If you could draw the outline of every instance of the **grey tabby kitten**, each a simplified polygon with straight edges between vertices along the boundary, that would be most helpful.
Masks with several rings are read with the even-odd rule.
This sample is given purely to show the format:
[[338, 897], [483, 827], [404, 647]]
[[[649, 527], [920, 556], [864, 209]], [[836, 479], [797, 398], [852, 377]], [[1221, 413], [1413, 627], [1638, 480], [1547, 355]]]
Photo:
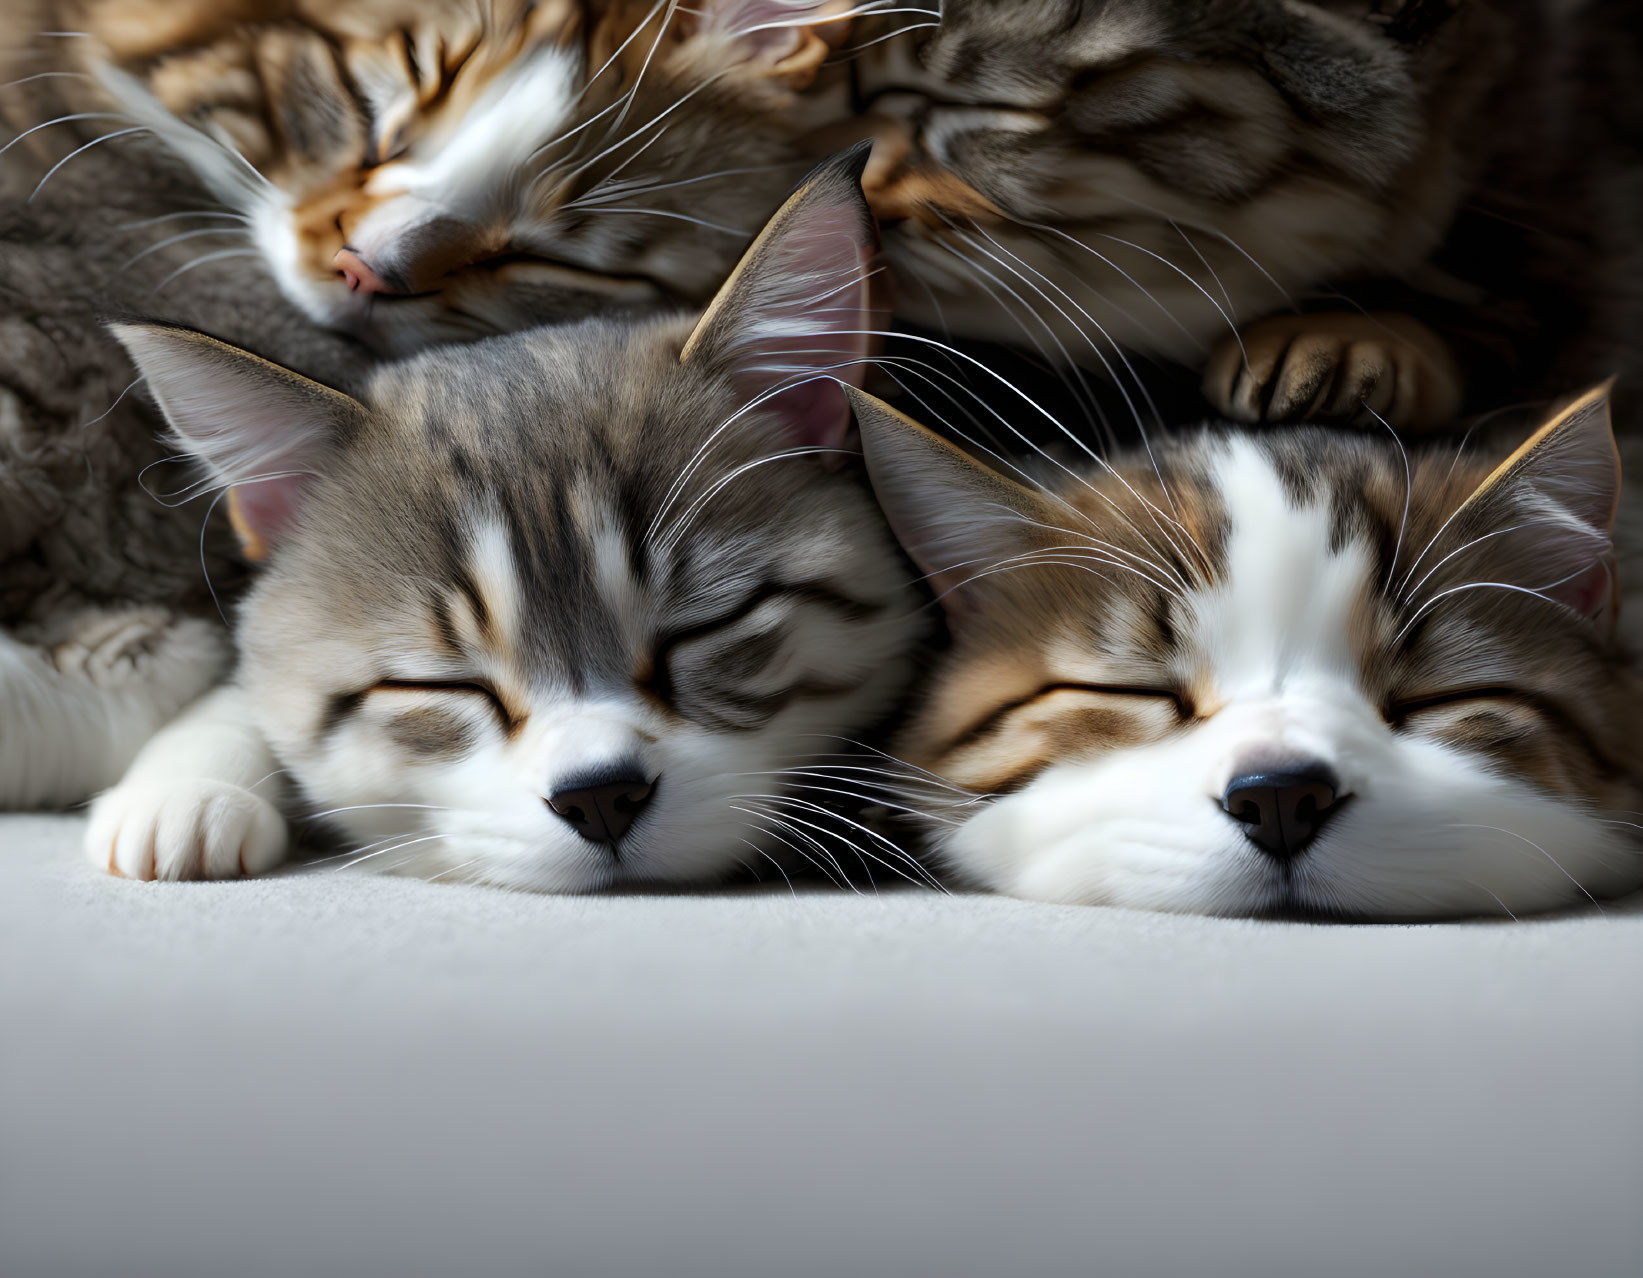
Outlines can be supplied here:
[[851, 417], [838, 380], [858, 381], [865, 354], [866, 273], [874, 230], [859, 191], [860, 153], [824, 168], [780, 210], [700, 320], [589, 321], [430, 352], [379, 371], [356, 400], [190, 331], [132, 324], [118, 329], [184, 446], [243, 495], [250, 527], [273, 551], [239, 618], [239, 678], [154, 738], [121, 784], [96, 802], [85, 845], [95, 864], [129, 878], [221, 877], [265, 869], [286, 854], [288, 835], [275, 802], [283, 775], [378, 868], [553, 891], [709, 878], [781, 847], [772, 831], [824, 824], [802, 793], [802, 765], [876, 725], [906, 688], [919, 621], [906, 569], [858, 471], [842, 464]]
[[[186, 324], [340, 388], [363, 375], [366, 349], [396, 353], [567, 317], [704, 302], [763, 218], [810, 163], [786, 114], [799, 84], [827, 52], [803, 31], [768, 24], [788, 11], [717, 0], [701, 11], [590, 0], [19, 0], [0, 9], [0, 429], [0, 724], [0, 807], [61, 806], [115, 781], [147, 735], [221, 676], [228, 654], [212, 593], [232, 599], [242, 565], [223, 521], [178, 506], [157, 417], [101, 322], [130, 313]], [[319, 324], [349, 333], [361, 347], [322, 334]]]

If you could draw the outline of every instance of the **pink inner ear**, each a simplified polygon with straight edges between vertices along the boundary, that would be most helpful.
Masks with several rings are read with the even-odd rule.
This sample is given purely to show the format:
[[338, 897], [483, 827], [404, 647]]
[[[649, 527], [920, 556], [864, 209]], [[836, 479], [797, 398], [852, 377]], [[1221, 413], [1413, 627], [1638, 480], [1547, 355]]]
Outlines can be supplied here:
[[1605, 557], [1570, 579], [1548, 590], [1547, 594], [1572, 608], [1583, 616], [1595, 618], [1608, 611], [1612, 602], [1617, 600], [1618, 593], [1614, 588], [1614, 571], [1609, 557]]
[[780, 418], [789, 437], [801, 445], [830, 448], [844, 444], [853, 420], [840, 382], [860, 388], [870, 343], [866, 277], [871, 248], [868, 230], [856, 210], [834, 206], [802, 210], [798, 225], [785, 228], [773, 262], [759, 264], [771, 276], [746, 324], [744, 358], [737, 382], [752, 398], [788, 383], [790, 388], [774, 393], [765, 405]]
[[833, 380], [817, 379], [792, 388], [774, 397], [770, 404], [780, 415], [789, 434], [803, 446], [833, 448], [843, 446], [852, 421], [843, 390]]
[[249, 558], [260, 559], [266, 555], [268, 547], [275, 543], [295, 516], [306, 475], [290, 475], [233, 485], [231, 513]]

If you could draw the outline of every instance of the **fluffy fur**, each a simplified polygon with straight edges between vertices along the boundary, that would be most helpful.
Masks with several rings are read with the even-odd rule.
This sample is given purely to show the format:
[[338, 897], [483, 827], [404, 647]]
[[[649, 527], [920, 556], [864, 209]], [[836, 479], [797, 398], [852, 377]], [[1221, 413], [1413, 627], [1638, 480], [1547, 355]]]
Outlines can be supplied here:
[[819, 154], [798, 144], [810, 125], [796, 92], [829, 50], [809, 26], [828, 4], [714, 2], [700, 8], [615, 0], [34, 0], [0, 18], [24, 82], [10, 87], [11, 116], [20, 128], [61, 119], [46, 131], [60, 151], [137, 128], [186, 162], [216, 203], [204, 220], [175, 222], [196, 249], [249, 249], [305, 314], [395, 355], [558, 319], [705, 302], [761, 222]]
[[[8, 129], [0, 157], [0, 724], [0, 808], [54, 806], [76, 802], [117, 780], [145, 738], [220, 678], [230, 663], [228, 639], [210, 592], [231, 598], [244, 570], [225, 520], [205, 518], [206, 503], [184, 506], [191, 480], [163, 442], [164, 420], [138, 387], [136, 370], [102, 326], [108, 317], [135, 313], [192, 326], [244, 344], [331, 384], [348, 386], [362, 373], [366, 354], [358, 345], [315, 328], [246, 257], [231, 237], [194, 238], [183, 229], [226, 225], [215, 213], [189, 220], [211, 201], [192, 171], [144, 133], [95, 140], [113, 127], [105, 120], [83, 136], [71, 124], [34, 131], [31, 95], [71, 81], [54, 77], [0, 89], [0, 115]], [[6, 58], [7, 70], [20, 77], [32, 63]], [[3, 39], [8, 56], [32, 46]], [[8, 5], [0, 28], [21, 16]]]
[[[799, 794], [805, 765], [873, 727], [902, 696], [919, 627], [905, 568], [858, 472], [837, 463], [849, 413], [834, 378], [858, 375], [870, 220], [859, 195], [860, 155], [825, 169], [783, 208], [700, 321], [587, 322], [428, 353], [377, 373], [357, 402], [194, 333], [136, 326], [120, 330], [183, 441], [240, 491], [279, 490], [242, 509], [273, 551], [238, 624], [238, 684], [155, 739], [124, 784], [97, 800], [87, 848], [94, 862], [129, 877], [217, 876], [258, 869], [284, 853], [272, 802], [283, 767], [310, 811], [341, 829], [368, 865], [561, 892], [712, 877], [781, 847], [786, 830], [799, 857], [829, 819]], [[645, 806], [615, 841], [583, 836], [571, 800], [615, 776], [629, 778]], [[286, 450], [268, 467], [269, 435]]]
[[[940, 858], [973, 883], [1036, 899], [1212, 913], [1299, 912], [1325, 916], [1407, 918], [1539, 909], [1627, 891], [1643, 883], [1643, 858], [1635, 839], [1642, 759], [1635, 730], [1643, 689], [1612, 640], [1612, 543], [1619, 480], [1605, 397], [1595, 391], [1542, 428], [1505, 463], [1473, 450], [1435, 449], [1406, 457], [1393, 442], [1318, 431], [1192, 434], [1103, 466], [1066, 469], [1033, 486], [1000, 475], [866, 397], [859, 404], [869, 468], [892, 522], [947, 604], [955, 642], [896, 747], [911, 769], [907, 803], [923, 814]], [[1313, 840], [1268, 851], [1238, 779], [1276, 773], [1324, 780]]]
[[[801, 30], [758, 33], [759, 7], [669, 28], [670, 44], [654, 48], [662, 10], [614, 5], [302, 0], [21, 0], [0, 12], [0, 461], [0, 718], [17, 728], [0, 739], [0, 807], [70, 804], [115, 781], [142, 740], [215, 682], [228, 662], [227, 637], [213, 619], [236, 597], [245, 567], [222, 516], [182, 502], [198, 490], [168, 458], [161, 421], [104, 322], [133, 315], [181, 324], [253, 350], [328, 385], [352, 389], [370, 367], [367, 347], [320, 331], [329, 324], [382, 349], [408, 351], [425, 343], [710, 292], [747, 238], [724, 220], [756, 221], [792, 183], [785, 128], [770, 126], [739, 152], [746, 173], [676, 187], [690, 214], [658, 202], [639, 209], [615, 177], [682, 103], [691, 123], [668, 129], [670, 162], [650, 167], [644, 185], [721, 170], [725, 118], [775, 111], [806, 64]], [[396, 285], [394, 294], [353, 292], [335, 260], [347, 242]], [[597, 189], [604, 214], [577, 202]]]
[[1643, 322], [1643, 153], [1639, 146], [1643, 45], [1636, 5], [1621, 0], [1173, 0], [950, 0], [933, 26], [908, 17], [867, 19], [874, 28], [906, 27], [848, 64], [848, 98], [879, 144], [867, 180], [899, 285], [899, 313], [928, 327], [1037, 347], [1043, 358], [1126, 374], [1120, 348], [1203, 367], [1207, 396], [1236, 421], [1390, 420], [1396, 425], [1445, 426], [1463, 406], [1480, 411], [1635, 371]]
[[1397, 425], [1443, 425], [1467, 402], [1481, 409], [1630, 370], [1643, 317], [1637, 21], [1625, 3], [1542, 0], [1106, 0], [957, 0], [939, 7], [837, 0], [561, 1], [35, 0], [8, 16], [31, 123], [92, 113], [51, 128], [63, 145], [147, 129], [188, 162], [236, 224], [188, 224], [196, 248], [250, 246], [305, 313], [396, 353], [562, 317], [703, 301], [801, 168], [854, 138], [876, 139], [866, 189], [886, 232], [899, 318], [931, 329], [1034, 346], [1045, 359], [1126, 376], [1126, 351], [1202, 367], [1210, 400], [1238, 421], [1386, 419]]

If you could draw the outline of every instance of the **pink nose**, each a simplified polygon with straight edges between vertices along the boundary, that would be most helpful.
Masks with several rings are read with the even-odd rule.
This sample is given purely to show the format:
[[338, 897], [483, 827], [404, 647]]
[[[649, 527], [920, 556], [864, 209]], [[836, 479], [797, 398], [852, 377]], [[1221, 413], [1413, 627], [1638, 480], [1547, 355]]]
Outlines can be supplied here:
[[333, 262], [333, 266], [346, 283], [350, 291], [368, 294], [390, 294], [397, 291], [388, 284], [351, 249], [344, 248], [337, 253]]

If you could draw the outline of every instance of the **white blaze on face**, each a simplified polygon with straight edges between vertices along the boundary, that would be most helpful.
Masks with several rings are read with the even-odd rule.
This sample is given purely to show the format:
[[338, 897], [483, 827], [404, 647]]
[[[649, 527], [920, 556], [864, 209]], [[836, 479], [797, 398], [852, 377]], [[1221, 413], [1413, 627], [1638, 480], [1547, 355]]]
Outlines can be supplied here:
[[1381, 727], [1379, 713], [1361, 691], [1360, 654], [1354, 649], [1353, 620], [1372, 584], [1370, 550], [1357, 539], [1331, 550], [1331, 513], [1325, 496], [1319, 504], [1298, 504], [1286, 490], [1266, 453], [1248, 439], [1233, 439], [1217, 472], [1230, 527], [1223, 574], [1217, 588], [1191, 596], [1195, 625], [1189, 633], [1207, 672], [1215, 716], [1210, 729], [1218, 744], [1211, 760], [1223, 784], [1250, 763], [1317, 762], [1339, 770], [1347, 761], [1344, 738]]
[[[1481, 757], [1412, 732], [1394, 732], [1364, 690], [1353, 630], [1360, 601], [1375, 588], [1371, 550], [1356, 541], [1331, 552], [1328, 496], [1318, 505], [1294, 503], [1263, 449], [1244, 439], [1231, 443], [1215, 467], [1229, 521], [1225, 569], [1217, 587], [1189, 596], [1190, 625], [1181, 627], [1181, 646], [1198, 661], [1214, 700], [1198, 709], [1206, 717], [1146, 746], [1063, 760], [1019, 792], [989, 804], [944, 844], [951, 861], [986, 886], [1034, 899], [1208, 913], [1246, 913], [1287, 906], [1400, 918], [1533, 910], [1632, 888], [1643, 871], [1635, 854], [1620, 850], [1615, 831], [1579, 806], [1538, 792]], [[1220, 804], [1229, 781], [1254, 767], [1287, 771], [1312, 762], [1336, 775], [1342, 802], [1311, 843], [1282, 863], [1253, 844]]]
[[[437, 223], [451, 224], [453, 234], [464, 235], [462, 224], [506, 228], [516, 203], [529, 192], [529, 179], [546, 167], [545, 148], [570, 126], [581, 81], [581, 58], [574, 50], [556, 47], [543, 48], [500, 74], [449, 127], [418, 138], [404, 157], [375, 168], [363, 188], [376, 202], [348, 231], [350, 247], [369, 264], [394, 261], [394, 245]], [[247, 189], [234, 202], [249, 214], [254, 241], [283, 292], [321, 323], [354, 326], [362, 322], [361, 304], [329, 275], [316, 278], [313, 263], [304, 262], [292, 198], [267, 182], [246, 181], [243, 169], [225, 174]]]
[[1218, 691], [1228, 700], [1278, 694], [1295, 676], [1324, 675], [1356, 683], [1358, 662], [1350, 638], [1350, 623], [1365, 586], [1370, 566], [1366, 546], [1353, 540], [1334, 552], [1330, 548], [1331, 513], [1327, 505], [1295, 505], [1264, 452], [1246, 439], [1234, 439], [1229, 448], [1220, 487], [1230, 526], [1223, 582], [1217, 590], [1196, 596], [1200, 639], [1212, 666]]
[[[511, 645], [519, 632], [520, 612], [520, 584], [508, 532], [499, 519], [487, 515], [478, 521], [470, 542], [467, 564], [472, 582], [486, 611], [489, 631], [503, 647]], [[473, 636], [466, 636], [478, 647], [484, 641]]]
[[[448, 130], [422, 139], [404, 159], [380, 166], [365, 188], [370, 195], [409, 195], [458, 217], [488, 213], [500, 195], [515, 190], [520, 179], [546, 166], [539, 153], [561, 133], [571, 119], [580, 80], [580, 58], [574, 51], [556, 46], [543, 49], [498, 76]], [[391, 212], [391, 203], [382, 210], [383, 216]], [[368, 228], [377, 214], [365, 220]]]

